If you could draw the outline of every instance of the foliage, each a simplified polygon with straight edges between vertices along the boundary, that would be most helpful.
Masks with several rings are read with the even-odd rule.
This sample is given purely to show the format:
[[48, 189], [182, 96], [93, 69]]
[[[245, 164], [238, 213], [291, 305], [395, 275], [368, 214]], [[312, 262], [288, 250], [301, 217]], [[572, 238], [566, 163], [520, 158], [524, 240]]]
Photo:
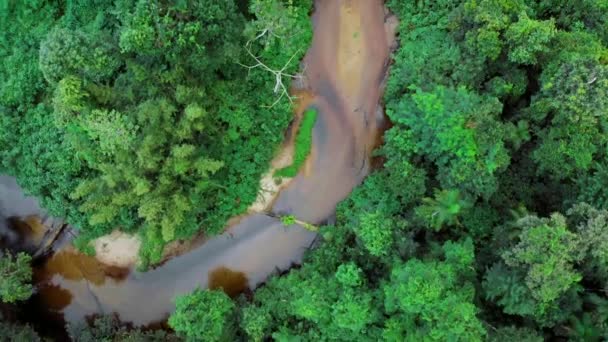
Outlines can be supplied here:
[[[398, 313], [394, 319], [400, 320], [401, 340], [458, 340], [481, 341], [485, 333], [485, 329], [476, 316], [478, 310], [472, 302], [474, 291], [471, 283], [466, 282], [467, 271], [474, 259], [471, 240], [462, 245], [466, 250], [464, 254], [456, 258], [451, 258], [449, 252], [458, 245], [448, 244], [443, 246], [447, 259], [444, 263], [432, 262], [425, 262], [415, 259], [410, 260], [403, 265], [393, 268], [389, 285], [385, 286], [385, 307], [389, 313]], [[385, 334], [390, 334], [392, 340], [395, 336], [396, 332], [392, 326]]]
[[311, 38], [310, 1], [286, 2], [277, 0], [156, 2], [142, 1], [91, 2], [78, 0], [65, 2], [11, 2], [4, 4], [1, 13], [0, 56], [6, 61], [0, 68], [2, 98], [0, 102], [0, 156], [2, 171], [16, 176], [27, 192], [40, 198], [51, 214], [62, 217], [81, 230], [78, 247], [91, 251], [88, 241], [118, 228], [129, 233], [139, 233], [143, 241], [141, 250], [142, 266], [159, 261], [166, 243], [178, 239], [186, 239], [201, 231], [211, 234], [221, 231], [229, 218], [243, 212], [256, 198], [261, 174], [265, 172], [291, 118], [291, 99], [274, 94], [275, 76], [259, 68], [245, 68], [253, 54], [270, 67], [282, 66], [286, 74], [294, 74]]
[[30, 265], [31, 261], [31, 256], [22, 252], [15, 255], [11, 254], [11, 252], [5, 252], [0, 258], [0, 297], [3, 302], [8, 303], [14, 303], [14, 302], [28, 299], [32, 295], [33, 288], [31, 284], [32, 278], [32, 270]]
[[519, 237], [519, 243], [502, 255], [507, 265], [514, 268], [523, 268], [526, 272], [526, 285], [531, 291], [533, 297], [541, 303], [548, 303], [553, 301], [566, 291], [575, 283], [581, 281], [581, 275], [573, 270], [573, 264], [581, 259], [579, 243], [576, 235], [568, 231], [564, 217], [556, 213], [549, 219], [540, 219], [533, 217], [527, 217], [520, 220], [523, 230]]
[[380, 256], [388, 254], [393, 244], [393, 231], [395, 228], [395, 223], [392, 218], [388, 217], [381, 212], [375, 211], [377, 212], [367, 212], [361, 215], [359, 223], [355, 230], [358, 237], [372, 256]]
[[274, 174], [275, 177], [295, 177], [306, 160], [307, 159], [312, 147], [312, 135], [318, 112], [314, 109], [310, 109], [305, 111], [301, 120], [299, 128], [295, 138], [294, 145], [293, 160], [292, 164], [276, 171]]
[[511, 341], [534, 342], [540, 342], [544, 341], [543, 337], [535, 331], [531, 329], [523, 328], [518, 328], [511, 326], [503, 327], [498, 329], [493, 333], [489, 337], [489, 341], [494, 342]]
[[581, 203], [576, 205], [568, 211], [568, 214], [572, 225], [576, 227], [575, 231], [579, 237], [581, 253], [585, 253], [585, 267], [586, 277], [595, 278], [601, 281], [608, 278], [608, 246], [606, 245], [608, 240], [608, 211], [605, 209], [599, 210], [586, 203]]
[[542, 90], [531, 106], [531, 112], [535, 120], [552, 120], [549, 128], [539, 133], [541, 141], [538, 147], [533, 153], [533, 157], [539, 164], [541, 170], [548, 170], [553, 177], [563, 178], [575, 175], [575, 173], [589, 170], [594, 157], [603, 151], [603, 147], [606, 143], [602, 117], [608, 108], [606, 97], [608, 93], [608, 67], [594, 61], [575, 60], [562, 63], [550, 68], [541, 76]]
[[[379, 330], [373, 325], [379, 320], [379, 313], [376, 308], [380, 305], [369, 290], [363, 276], [362, 270], [354, 263], [341, 266], [329, 274], [322, 273], [312, 267], [307, 267], [300, 272], [274, 279], [256, 293], [255, 303], [243, 308], [243, 320], [240, 325], [251, 339], [258, 340], [271, 336], [276, 339], [289, 336], [300, 336], [305, 339], [323, 339], [346, 340], [350, 337], [363, 336], [377, 336]], [[298, 322], [287, 326], [281, 322]]]
[[[402, 129], [408, 132], [399, 145], [391, 145], [386, 148], [411, 149], [413, 155], [422, 153], [437, 166], [440, 184], [446, 188], [457, 188], [471, 195], [488, 197], [496, 191], [497, 183], [494, 174], [505, 169], [509, 162], [509, 157], [505, 147], [506, 131], [496, 119], [502, 107], [496, 98], [480, 96], [462, 87], [455, 90], [439, 86], [428, 92], [418, 89], [413, 95], [403, 97], [398, 103], [388, 104], [387, 113], [395, 125], [394, 129]], [[412, 145], [403, 148], [401, 144]]]
[[38, 64], [39, 43], [54, 23], [58, 15], [58, 9], [50, 3], [39, 1], [33, 1], [16, 4], [11, 2], [3, 2], [0, 14], [0, 56], [4, 62], [0, 66], [0, 107], [9, 107], [22, 111], [30, 107], [35, 103], [36, 99], [45, 89], [45, 84], [43, 76], [39, 69]]
[[170, 316], [169, 321], [170, 326], [181, 336], [193, 341], [229, 341], [234, 333], [234, 313], [235, 305], [229, 297], [222, 291], [214, 291], [198, 289], [188, 295], [176, 298], [176, 311]]
[[123, 342], [170, 341], [181, 341], [176, 336], [161, 330], [153, 331], [142, 331], [138, 329], [128, 329], [120, 324], [118, 317], [110, 315], [106, 315], [94, 318], [91, 327], [85, 322], [69, 324], [67, 329], [70, 337], [73, 341], [84, 342], [94, 342], [98, 341], [109, 342]]
[[581, 261], [585, 254], [585, 249], [581, 242], [580, 237], [568, 230], [565, 218], [559, 214], [555, 214], [548, 218], [540, 219], [534, 216], [527, 216], [517, 220], [516, 225], [522, 230], [518, 238], [519, 242], [501, 255], [504, 262], [496, 262], [486, 274], [483, 285], [488, 298], [496, 301], [499, 305], [503, 306], [506, 313], [533, 317], [543, 325], [550, 325], [568, 318], [562, 313], [566, 302], [572, 300], [571, 296], [579, 290], [578, 284], [582, 279], [582, 275], [576, 269], [577, 263]]
[[556, 33], [555, 23], [553, 19], [544, 21], [530, 19], [527, 14], [524, 12], [519, 15], [518, 21], [512, 24], [507, 30], [505, 34], [506, 41], [509, 46], [509, 52], [508, 59], [512, 62], [520, 64], [537, 64], [540, 55], [545, 54], [550, 50], [549, 45]]
[[608, 184], [608, 167], [605, 162], [597, 163], [592, 163], [588, 173], [582, 173], [578, 178], [577, 176], [576, 185], [579, 190], [579, 194], [575, 201], [582, 202], [592, 203], [599, 209], [608, 209], [608, 192], [605, 191], [605, 184]]
[[28, 325], [21, 325], [8, 322], [4, 318], [0, 316], [0, 339], [4, 341], [19, 341], [38, 342], [43, 340], [40, 337], [33, 328]]
[[290, 226], [296, 223], [296, 217], [293, 215], [286, 215], [281, 217], [281, 223], [286, 227]]
[[416, 208], [416, 215], [426, 222], [427, 226], [431, 227], [436, 230], [440, 230], [445, 225], [454, 225], [458, 223], [458, 216], [467, 208], [468, 203], [460, 198], [458, 191], [452, 190], [445, 190], [441, 191], [435, 191], [434, 198], [423, 198], [422, 200], [423, 204]]

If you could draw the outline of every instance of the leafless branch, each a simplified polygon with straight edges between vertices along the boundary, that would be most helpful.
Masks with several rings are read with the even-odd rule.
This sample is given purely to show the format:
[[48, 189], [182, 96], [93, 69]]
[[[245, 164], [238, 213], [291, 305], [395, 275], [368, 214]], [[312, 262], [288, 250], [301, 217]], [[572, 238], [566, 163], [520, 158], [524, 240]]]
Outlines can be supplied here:
[[272, 91], [276, 94], [280, 92], [280, 96], [267, 108], [273, 108], [285, 95], [292, 104], [293, 103], [292, 96], [290, 96], [287, 88], [283, 82], [283, 77], [295, 78], [303, 76], [289, 74], [285, 72], [295, 57], [301, 50], [296, 51], [289, 59], [281, 69], [273, 69], [261, 61], [260, 58], [252, 53], [250, 47], [252, 42], [262, 37], [267, 33], [275, 35], [270, 30], [265, 29], [253, 39], [249, 41], [245, 44], [245, 48], [248, 54], [255, 60], [256, 64], [252, 65], [245, 65], [239, 62], [236, 63], [246, 68], [250, 71], [256, 68], [261, 68], [269, 72], [275, 76], [275, 85]]

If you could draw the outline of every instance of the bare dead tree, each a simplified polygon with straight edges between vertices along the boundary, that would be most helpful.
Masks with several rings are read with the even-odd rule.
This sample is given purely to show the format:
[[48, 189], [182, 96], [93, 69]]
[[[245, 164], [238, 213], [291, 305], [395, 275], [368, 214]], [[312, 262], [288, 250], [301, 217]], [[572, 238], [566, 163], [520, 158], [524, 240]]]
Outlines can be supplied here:
[[269, 106], [266, 108], [273, 108], [285, 95], [292, 104], [293, 102], [293, 98], [289, 93], [287, 88], [283, 82], [283, 78], [286, 77], [293, 79], [303, 76], [299, 75], [294, 75], [286, 73], [285, 71], [290, 65], [292, 61], [301, 50], [296, 51], [289, 59], [281, 69], [273, 69], [260, 60], [260, 58], [251, 52], [251, 44], [265, 35], [270, 34], [276, 37], [281, 38], [268, 29], [266, 29], [245, 44], [245, 48], [249, 56], [250, 56], [255, 60], [256, 64], [252, 65], [245, 65], [239, 62], [236, 63], [250, 70], [260, 68], [274, 75], [275, 79], [275, 85], [272, 91], [276, 94], [280, 92], [280, 96]]

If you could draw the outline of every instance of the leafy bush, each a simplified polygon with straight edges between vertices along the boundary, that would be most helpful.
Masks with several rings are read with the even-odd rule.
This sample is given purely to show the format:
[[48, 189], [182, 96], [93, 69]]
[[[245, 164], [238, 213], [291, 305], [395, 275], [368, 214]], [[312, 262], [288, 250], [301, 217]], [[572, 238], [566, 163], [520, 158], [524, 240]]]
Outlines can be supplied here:
[[31, 260], [31, 256], [25, 253], [18, 253], [16, 256], [7, 251], [5, 254], [0, 257], [0, 297], [3, 302], [8, 303], [13, 303], [17, 301], [28, 299], [32, 295], [33, 288], [31, 284], [32, 278], [32, 269], [30, 265]]

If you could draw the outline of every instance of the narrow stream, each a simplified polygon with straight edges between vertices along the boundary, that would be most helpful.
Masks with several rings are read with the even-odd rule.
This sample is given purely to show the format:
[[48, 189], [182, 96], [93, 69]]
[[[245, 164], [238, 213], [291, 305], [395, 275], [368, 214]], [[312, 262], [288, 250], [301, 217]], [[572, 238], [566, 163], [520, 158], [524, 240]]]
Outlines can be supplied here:
[[[306, 165], [289, 186], [280, 193], [273, 206], [273, 212], [283, 214], [293, 214], [303, 221], [320, 223], [332, 215], [338, 202], [345, 198], [356, 185], [360, 183], [369, 171], [371, 153], [379, 139], [385, 124], [379, 102], [383, 83], [389, 60], [389, 48], [394, 37], [392, 30], [385, 22], [387, 17], [382, 0], [316, 0], [313, 18], [315, 31], [313, 43], [304, 60], [310, 93], [300, 105], [302, 109], [313, 105], [320, 111], [313, 135], [313, 149]], [[284, 270], [300, 262], [304, 253], [313, 244], [316, 234], [297, 226], [285, 227], [276, 219], [260, 214], [246, 216], [236, 225], [190, 252], [172, 259], [156, 269], [144, 273], [101, 265], [94, 259], [74, 252], [70, 246], [55, 254], [36, 274], [40, 290], [36, 299], [53, 311], [62, 314], [65, 321], [78, 321], [89, 315], [117, 313], [122, 321], [128, 321], [136, 325], [144, 325], [164, 320], [173, 309], [175, 296], [189, 292], [198, 286], [215, 288], [222, 286], [230, 293], [235, 294], [247, 288], [253, 289], [275, 271]]]

